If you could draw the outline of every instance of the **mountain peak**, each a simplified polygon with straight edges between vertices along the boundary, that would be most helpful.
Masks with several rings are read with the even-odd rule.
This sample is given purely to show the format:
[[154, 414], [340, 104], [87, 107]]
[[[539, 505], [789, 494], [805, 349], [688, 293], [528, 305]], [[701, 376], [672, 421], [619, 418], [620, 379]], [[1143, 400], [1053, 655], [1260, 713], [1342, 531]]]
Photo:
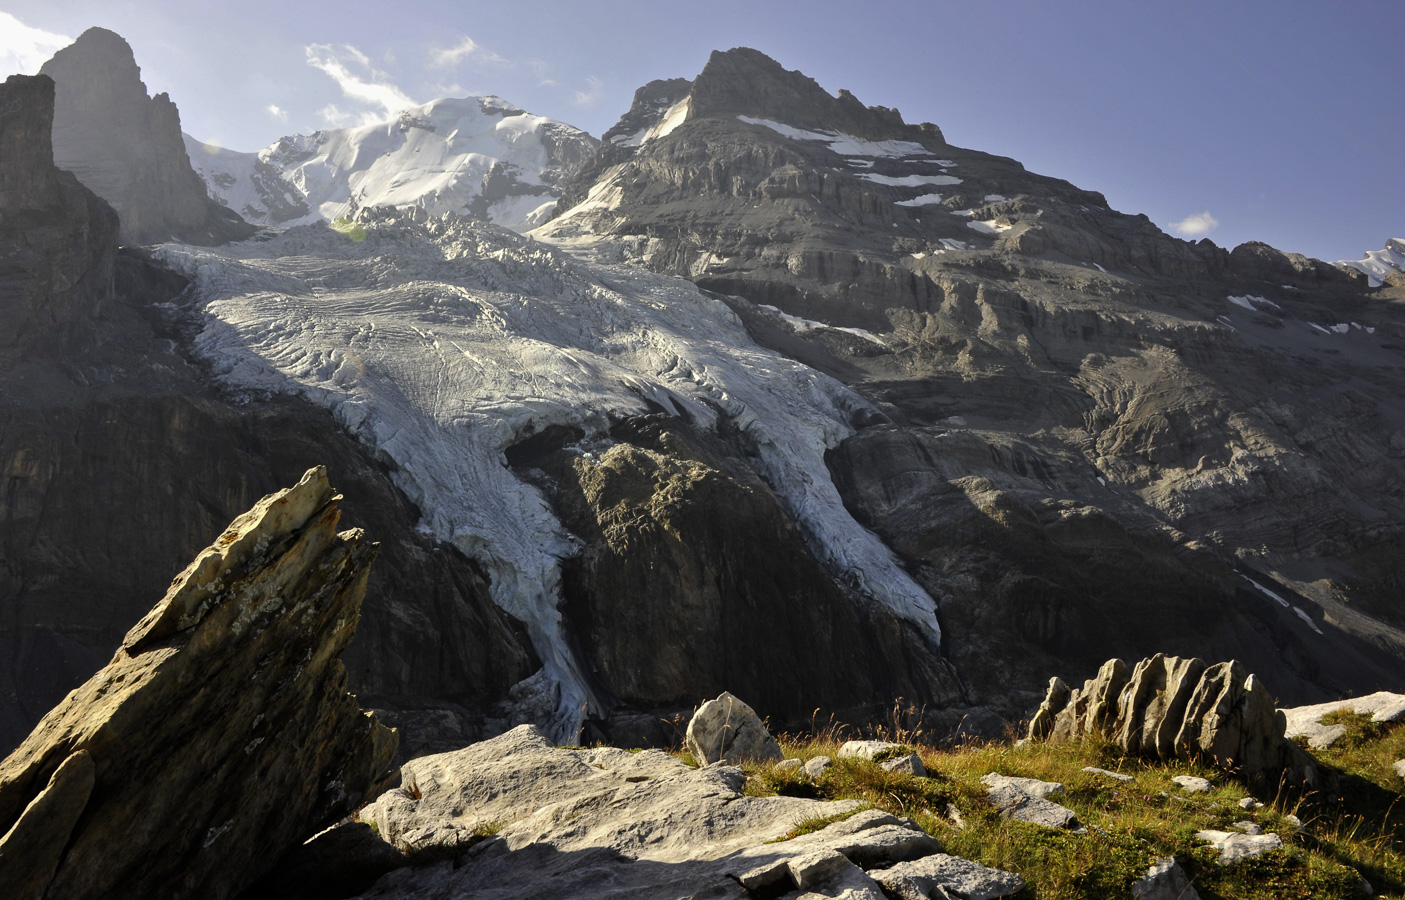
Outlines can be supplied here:
[[798, 71], [787, 70], [764, 53], [745, 47], [713, 52], [703, 70], [693, 83], [691, 95], [691, 117], [743, 114], [780, 121], [800, 127], [836, 129], [868, 139], [881, 140], [906, 136], [910, 128], [897, 110], [884, 107], [866, 107], [848, 90], [840, 90], [836, 98], [811, 78]]

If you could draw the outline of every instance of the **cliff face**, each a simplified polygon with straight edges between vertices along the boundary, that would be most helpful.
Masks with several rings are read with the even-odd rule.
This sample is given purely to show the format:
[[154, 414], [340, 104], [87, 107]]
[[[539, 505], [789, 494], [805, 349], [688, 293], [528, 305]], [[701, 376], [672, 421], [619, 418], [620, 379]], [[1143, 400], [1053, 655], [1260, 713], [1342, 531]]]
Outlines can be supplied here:
[[1399, 685], [1405, 643], [1396, 560], [1405, 544], [1405, 410], [1401, 404], [1405, 319], [1386, 291], [1370, 291], [1365, 276], [1256, 243], [1226, 250], [1170, 238], [1145, 218], [1113, 211], [1101, 195], [1024, 169], [1017, 161], [951, 145], [934, 125], [907, 125], [895, 110], [866, 106], [748, 49], [715, 53], [694, 82], [670, 85], [667, 111], [644, 90], [596, 161], [534, 236], [573, 250], [685, 277], [727, 299], [757, 342], [834, 376], [873, 402], [888, 417], [829, 451], [830, 470], [850, 512], [896, 550], [938, 605], [946, 653], [976, 698], [998, 704], [1041, 686], [1063, 659], [1096, 666], [1109, 652], [1142, 657], [1158, 650], [1248, 661], [1293, 701]]
[[119, 35], [101, 28], [91, 28], [40, 68], [58, 86], [53, 123], [54, 158], [59, 166], [74, 173], [82, 183], [108, 201], [119, 212], [122, 242], [144, 244], [173, 240], [208, 245], [246, 238], [255, 231], [235, 213], [209, 199], [204, 183], [192, 168], [183, 142], [178, 110], [167, 94], [149, 97], [130, 47]]
[[0, 361], [17, 359], [36, 343], [70, 345], [90, 331], [102, 306], [112, 298], [118, 218], [110, 207], [68, 173], [55, 168], [50, 137], [54, 111], [54, 83], [47, 77], [14, 75], [0, 86]]

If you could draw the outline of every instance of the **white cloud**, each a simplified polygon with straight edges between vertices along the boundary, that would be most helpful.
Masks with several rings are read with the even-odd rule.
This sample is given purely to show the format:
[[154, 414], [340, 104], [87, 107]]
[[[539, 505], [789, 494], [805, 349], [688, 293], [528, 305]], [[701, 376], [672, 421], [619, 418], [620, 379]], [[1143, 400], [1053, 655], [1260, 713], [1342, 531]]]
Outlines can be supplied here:
[[1170, 223], [1170, 228], [1179, 234], [1192, 237], [1205, 235], [1217, 228], [1220, 222], [1207, 211], [1189, 216], [1182, 220]]
[[366, 55], [353, 46], [347, 44], [337, 48], [329, 44], [312, 44], [305, 48], [309, 65], [322, 71], [334, 80], [348, 99], [370, 109], [344, 112], [333, 105], [323, 110], [324, 117], [335, 126], [356, 122], [363, 124], [378, 122], [417, 103], [391, 81], [388, 74], [374, 68]]
[[601, 96], [604, 86], [604, 82], [596, 76], [591, 76], [587, 78], [586, 88], [575, 90], [574, 100], [577, 105], [586, 106], [594, 104]]
[[505, 59], [480, 45], [471, 38], [465, 35], [455, 46], [445, 49], [432, 47], [429, 53], [429, 64], [436, 68], [449, 68], [457, 65], [467, 58], [472, 57], [482, 62], [497, 63], [506, 63]]
[[289, 117], [288, 111], [274, 104], [270, 104], [266, 109], [269, 114], [283, 122], [287, 122]]
[[72, 43], [73, 39], [62, 35], [27, 26], [10, 13], [0, 12], [0, 80], [11, 74], [33, 75], [58, 50]]

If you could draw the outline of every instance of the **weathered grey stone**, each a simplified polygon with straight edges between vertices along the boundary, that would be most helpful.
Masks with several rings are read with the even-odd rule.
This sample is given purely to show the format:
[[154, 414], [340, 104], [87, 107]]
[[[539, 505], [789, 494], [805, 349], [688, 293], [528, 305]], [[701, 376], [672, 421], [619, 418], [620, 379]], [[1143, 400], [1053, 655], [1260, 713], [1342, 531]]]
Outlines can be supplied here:
[[1056, 676], [1050, 678], [1045, 697], [1030, 723], [1028, 736], [1033, 739], [1044, 739], [1053, 731], [1057, 714], [1068, 704], [1071, 692], [1067, 684]]
[[790, 877], [796, 887], [802, 890], [808, 890], [844, 870], [855, 867], [847, 857], [835, 850], [826, 848], [799, 855], [788, 860], [786, 864]]
[[1395, 761], [1393, 767], [1395, 774], [1405, 780], [1405, 759]]
[[1254, 835], [1237, 832], [1228, 832], [1213, 830], [1203, 830], [1196, 833], [1196, 838], [1206, 842], [1215, 847], [1219, 852], [1218, 862], [1222, 865], [1228, 865], [1241, 859], [1257, 857], [1282, 845], [1282, 839], [1274, 833]]
[[1184, 718], [1186, 707], [1206, 666], [1201, 659], [1184, 659], [1157, 654], [1137, 664], [1127, 686], [1118, 699], [1118, 726], [1113, 738], [1125, 752], [1168, 759], [1174, 755], [1176, 735]]
[[1188, 793], [1193, 793], [1208, 792], [1211, 788], [1211, 782], [1203, 777], [1184, 775], [1173, 776], [1171, 780], [1180, 786], [1182, 790]]
[[1262, 833], [1262, 828], [1256, 823], [1249, 820], [1243, 820], [1232, 823], [1231, 827], [1250, 835], [1258, 835]]
[[1328, 714], [1342, 710], [1348, 710], [1361, 715], [1369, 715], [1373, 723], [1393, 723], [1405, 719], [1405, 694], [1382, 691], [1358, 698], [1284, 709], [1279, 711], [1285, 716], [1285, 734], [1288, 738], [1305, 737], [1310, 748], [1317, 750], [1328, 748], [1347, 731], [1344, 725], [1325, 725], [1320, 720]]
[[803, 760], [797, 759], [786, 759], [776, 763], [775, 768], [778, 771], [786, 772], [802, 770], [805, 764]]
[[1201, 900], [1198, 894], [1173, 856], [1156, 860], [1144, 876], [1132, 885], [1132, 897], [1136, 900]]
[[749, 891], [754, 893], [767, 890], [775, 886], [788, 882], [790, 875], [789, 860], [782, 858], [769, 861], [738, 876], [738, 881]]
[[1118, 713], [1118, 698], [1131, 677], [1131, 672], [1121, 659], [1112, 659], [1104, 663], [1095, 677], [1086, 681], [1082, 688], [1071, 691], [1067, 704], [1054, 717], [1054, 724], [1049, 736], [1057, 740], [1070, 740], [1084, 734], [1105, 732]]
[[[346, 692], [346, 673], [337, 657], [353, 637], [374, 549], [357, 529], [338, 534], [339, 501], [321, 468], [310, 470], [296, 486], [265, 498], [237, 520], [174, 581], [165, 597], [129, 634], [113, 660], [48, 714], [24, 743], [0, 765], [0, 827], [9, 832], [6, 843], [25, 841], [36, 809], [55, 804], [45, 826], [65, 851], [44, 888], [48, 896], [87, 900], [166, 896], [232, 896], [300, 840], [342, 818], [392, 783], [396, 738]], [[10, 896], [14, 882], [31, 882], [32, 871], [8, 858], [0, 870], [0, 895]], [[38, 853], [29, 863], [51, 865]]]
[[991, 803], [1005, 817], [1038, 825], [1048, 828], [1069, 830], [1077, 832], [1083, 830], [1073, 811], [1049, 800], [1033, 795], [1010, 781], [1001, 780], [988, 787], [987, 793]]
[[784, 758], [780, 748], [751, 707], [728, 692], [724, 692], [717, 698], [701, 705], [687, 725], [686, 742], [689, 751], [700, 764], [707, 765], [717, 762], [738, 763], [745, 761], [763, 762], [778, 761]]
[[878, 763], [886, 771], [920, 777], [926, 777], [927, 773], [924, 765], [918, 753], [910, 753], [885, 759]]
[[1008, 776], [992, 772], [982, 777], [980, 781], [989, 788], [1011, 786], [1040, 799], [1047, 799], [1052, 796], [1063, 793], [1065, 789], [1063, 784], [1055, 782], [1049, 782], [1028, 778]]
[[819, 779], [833, 764], [831, 758], [827, 756], [821, 755], [812, 758], [804, 764], [804, 772], [812, 779]]
[[1245, 797], [1238, 802], [1238, 806], [1242, 809], [1249, 811], [1255, 810], [1263, 808], [1264, 804], [1251, 797]]
[[929, 900], [934, 897], [949, 897], [961, 900], [994, 900], [1016, 894], [1024, 888], [1025, 883], [1019, 875], [991, 868], [955, 856], [939, 853], [915, 861], [899, 863], [891, 867], [871, 874], [890, 894], [902, 900]]
[[1081, 768], [1081, 771], [1122, 782], [1129, 782], [1134, 780], [1134, 776], [1114, 772], [1104, 769], [1091, 766]]
[[886, 758], [907, 750], [904, 745], [887, 741], [867, 740], [852, 740], [843, 744], [838, 751], [838, 758], [855, 758], [873, 761], [878, 758]]
[[814, 884], [808, 889], [801, 889], [782, 895], [782, 900], [886, 900], [881, 887], [860, 868], [847, 862], [827, 878]]

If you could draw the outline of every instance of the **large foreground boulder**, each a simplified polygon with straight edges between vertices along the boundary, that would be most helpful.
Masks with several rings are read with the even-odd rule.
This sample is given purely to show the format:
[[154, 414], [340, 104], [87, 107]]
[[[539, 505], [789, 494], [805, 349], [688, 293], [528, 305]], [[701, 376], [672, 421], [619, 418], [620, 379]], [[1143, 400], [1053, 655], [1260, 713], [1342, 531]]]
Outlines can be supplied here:
[[1163, 760], [1190, 759], [1239, 772], [1252, 782], [1275, 783], [1278, 776], [1286, 774], [1293, 783], [1313, 785], [1320, 774], [1311, 757], [1284, 737], [1286, 722], [1267, 689], [1236, 660], [1207, 666], [1203, 661], [1156, 654], [1130, 668], [1120, 659], [1109, 660], [1081, 688], [1069, 689], [1059, 678], [1052, 679], [1045, 700], [1031, 722], [1030, 738], [1063, 742], [1100, 734], [1131, 755]]
[[127, 636], [111, 662], [50, 712], [0, 769], [0, 896], [19, 900], [44, 896], [69, 900], [233, 896], [290, 846], [340, 819], [393, 784], [396, 735], [363, 711], [346, 689], [346, 674], [338, 657], [355, 633], [369, 568], [377, 550], [357, 529], [338, 534], [339, 503], [321, 467], [309, 471], [296, 486], [267, 497], [238, 519], [173, 582], [166, 596]]

